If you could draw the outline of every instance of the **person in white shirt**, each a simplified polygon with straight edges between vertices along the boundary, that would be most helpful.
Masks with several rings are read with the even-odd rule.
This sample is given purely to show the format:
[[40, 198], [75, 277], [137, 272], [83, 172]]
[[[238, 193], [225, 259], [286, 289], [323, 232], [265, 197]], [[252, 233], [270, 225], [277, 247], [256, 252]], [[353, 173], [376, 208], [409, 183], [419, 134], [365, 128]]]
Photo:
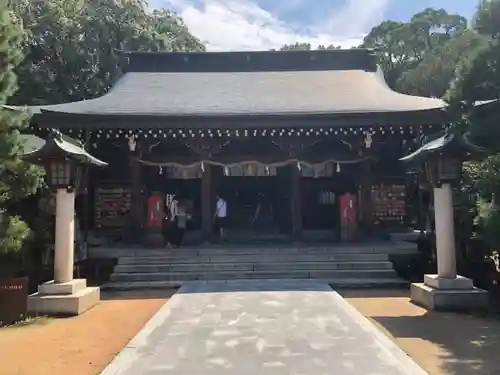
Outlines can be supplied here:
[[223, 198], [218, 195], [217, 194], [216, 201], [216, 209], [214, 215], [214, 220], [215, 226], [217, 229], [219, 233], [221, 239], [225, 239], [225, 233], [227, 214], [227, 203]]
[[175, 222], [177, 215], [177, 201], [175, 195], [166, 194], [165, 204], [164, 208], [165, 212], [164, 231], [164, 237], [166, 248], [172, 248], [174, 240], [175, 232]]

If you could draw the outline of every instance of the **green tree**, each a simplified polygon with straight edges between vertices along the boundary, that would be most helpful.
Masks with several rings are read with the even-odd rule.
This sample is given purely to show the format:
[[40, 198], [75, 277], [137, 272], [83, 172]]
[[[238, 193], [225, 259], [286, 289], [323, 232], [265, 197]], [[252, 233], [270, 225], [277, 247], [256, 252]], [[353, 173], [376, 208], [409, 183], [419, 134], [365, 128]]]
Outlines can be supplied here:
[[438, 45], [431, 49], [415, 68], [402, 73], [397, 82], [397, 89], [402, 92], [421, 96], [442, 98], [447, 92], [451, 83], [454, 79], [457, 67], [462, 61], [464, 55], [468, 56], [475, 51], [488, 43], [488, 39], [473, 30], [468, 30], [461, 34], [456, 36], [443, 43]]
[[144, 1], [140, 0], [46, 0], [42, 1], [20, 0], [15, 10], [21, 19], [28, 34], [25, 59], [17, 71], [20, 81], [20, 88], [14, 100], [18, 104], [48, 104], [82, 100], [102, 95], [120, 75], [120, 50], [143, 51], [204, 51], [204, 45], [189, 32], [185, 24], [174, 14], [166, 10], [149, 11]]
[[24, 241], [29, 233], [28, 226], [13, 211], [13, 204], [25, 197], [34, 193], [40, 185], [41, 177], [39, 169], [34, 166], [24, 162], [21, 158], [23, 153], [23, 142], [19, 132], [27, 126], [27, 119], [25, 115], [4, 109], [3, 106], [14, 93], [17, 88], [16, 77], [13, 69], [20, 64], [23, 58], [22, 45], [24, 35], [19, 23], [13, 16], [9, 10], [4, 7], [0, 9], [0, 107], [0, 145], [0, 255], [20, 250]]
[[476, 14], [474, 18], [474, 27], [479, 33], [492, 36], [496, 38], [500, 36], [500, 1], [496, 0], [480, 0], [478, 5]]
[[[453, 105], [469, 108], [470, 129], [473, 140], [477, 143], [493, 151], [498, 151], [500, 147], [499, 139], [500, 135], [497, 124], [500, 116], [495, 108], [490, 109], [486, 115], [481, 115], [481, 110], [471, 107], [476, 101], [495, 99], [500, 96], [500, 45], [498, 41], [500, 34], [500, 0], [480, 0], [474, 20], [474, 30], [483, 37], [483, 41], [472, 48], [468, 53], [464, 53], [455, 72], [455, 77], [446, 95], [446, 99]], [[481, 161], [468, 163], [464, 168], [464, 174], [468, 180], [472, 182], [473, 191], [477, 194], [479, 198], [477, 223], [478, 227], [478, 235], [482, 237], [491, 250], [500, 250], [500, 154], [496, 153]]]
[[[444, 9], [427, 8], [423, 11], [414, 15], [409, 22], [385, 21], [373, 28], [363, 41], [362, 47], [375, 48], [379, 51], [380, 61], [388, 85], [394, 89], [400, 89], [399, 81], [402, 76], [414, 69], [438, 48], [463, 33], [467, 27], [467, 22], [465, 18], [459, 15], [447, 13]], [[405, 86], [412, 86], [406, 79]]]
[[466, 102], [470, 104], [476, 101], [494, 99], [500, 97], [500, 44], [497, 37], [500, 36], [500, 0], [480, 0], [474, 22], [474, 27], [476, 31], [482, 35], [488, 41], [477, 46], [469, 54], [464, 54], [457, 70], [455, 78], [447, 94], [448, 100], [452, 102]]
[[[280, 51], [309, 51], [314, 50], [314, 49], [310, 43], [296, 42], [298, 43], [283, 45], [280, 49]], [[332, 44], [331, 44], [327, 46], [322, 45], [318, 45], [317, 50], [329, 50], [340, 49], [340, 47]]]
[[[469, 52], [464, 54], [458, 63], [454, 78], [446, 95], [446, 99], [453, 105], [469, 108], [476, 102], [500, 98], [500, 44], [497, 38], [500, 34], [500, 0], [479, 1], [478, 10], [474, 19], [474, 28], [476, 33], [481, 35], [482, 41], [470, 48]], [[496, 139], [500, 138], [500, 132], [495, 124], [500, 120], [500, 116], [492, 111], [486, 116], [475, 115], [478, 111], [471, 111], [471, 131], [475, 139], [485, 146], [493, 150], [500, 150], [500, 142]], [[486, 178], [486, 175], [482, 175], [477, 178]], [[490, 169], [485, 165], [486, 170]]]

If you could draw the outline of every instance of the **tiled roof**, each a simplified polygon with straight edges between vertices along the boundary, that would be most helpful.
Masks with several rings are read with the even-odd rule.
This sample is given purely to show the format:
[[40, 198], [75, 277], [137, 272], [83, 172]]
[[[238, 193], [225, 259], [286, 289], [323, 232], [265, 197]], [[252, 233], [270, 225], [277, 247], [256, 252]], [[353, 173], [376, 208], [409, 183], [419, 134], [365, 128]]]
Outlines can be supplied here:
[[403, 95], [394, 91], [387, 86], [381, 73], [377, 68], [375, 57], [371, 50], [337, 50], [332, 51], [224, 53], [197, 53], [193, 54], [169, 53], [143, 53], [131, 54], [128, 72], [122, 76], [108, 93], [99, 98], [77, 102], [32, 108], [36, 113], [42, 110], [73, 114], [111, 115], [194, 116], [328, 114], [399, 112], [423, 111], [444, 108], [447, 104], [439, 99]]

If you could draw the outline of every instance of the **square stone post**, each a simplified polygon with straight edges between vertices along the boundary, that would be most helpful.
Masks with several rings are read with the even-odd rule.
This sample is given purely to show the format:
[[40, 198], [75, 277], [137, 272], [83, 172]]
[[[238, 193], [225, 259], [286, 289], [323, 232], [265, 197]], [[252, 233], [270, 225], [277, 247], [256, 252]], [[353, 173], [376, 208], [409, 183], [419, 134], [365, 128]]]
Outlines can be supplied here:
[[38, 292], [28, 296], [28, 312], [38, 314], [61, 315], [79, 315], [97, 304], [100, 299], [100, 289], [96, 287], [87, 287], [86, 279], [73, 279], [74, 268], [75, 208], [75, 190], [57, 189], [56, 198], [55, 239], [54, 274], [54, 280], [38, 286]]
[[432, 310], [436, 309], [449, 310], [475, 309], [487, 306], [488, 302], [488, 295], [486, 291], [474, 287], [471, 279], [457, 275], [454, 225], [452, 191], [450, 184], [445, 184], [434, 188], [435, 227], [436, 233], [437, 261], [438, 275], [424, 275], [424, 283], [414, 283], [411, 287], [411, 298], [414, 302]]
[[452, 195], [452, 190], [450, 184], [446, 184], [441, 187], [434, 188], [435, 222], [437, 256], [438, 278], [451, 280], [457, 278], [456, 261], [455, 235], [454, 230], [454, 221]]
[[75, 224], [74, 220], [75, 210], [75, 195], [74, 191], [68, 191], [65, 189], [58, 189], [56, 193], [55, 243], [54, 266], [54, 282], [58, 284], [68, 283], [73, 280], [74, 260], [74, 232]]

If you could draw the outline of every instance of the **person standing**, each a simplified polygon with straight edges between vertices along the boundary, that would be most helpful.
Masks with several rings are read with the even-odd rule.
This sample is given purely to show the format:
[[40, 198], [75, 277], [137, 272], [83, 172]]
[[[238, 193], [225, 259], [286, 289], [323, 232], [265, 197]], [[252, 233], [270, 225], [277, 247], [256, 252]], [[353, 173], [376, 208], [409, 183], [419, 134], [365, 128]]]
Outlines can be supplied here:
[[174, 245], [177, 246], [181, 246], [187, 226], [187, 223], [190, 218], [187, 211], [187, 208], [184, 201], [179, 201], [177, 205], [176, 220], [176, 229]]
[[172, 248], [175, 242], [176, 228], [177, 206], [177, 201], [175, 196], [167, 196], [164, 207], [165, 211], [164, 219], [164, 239], [166, 244], [166, 248]]
[[216, 209], [214, 215], [214, 222], [221, 240], [224, 240], [226, 235], [225, 232], [226, 228], [227, 208], [227, 203], [221, 196], [217, 195], [216, 200]]

